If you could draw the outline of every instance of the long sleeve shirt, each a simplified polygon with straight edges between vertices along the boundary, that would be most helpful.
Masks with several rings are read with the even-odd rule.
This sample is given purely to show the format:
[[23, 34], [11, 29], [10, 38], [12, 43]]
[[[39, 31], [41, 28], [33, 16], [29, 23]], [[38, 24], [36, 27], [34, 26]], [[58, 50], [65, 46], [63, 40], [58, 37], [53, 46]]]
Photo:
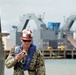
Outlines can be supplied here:
[[[46, 75], [45, 72], [45, 65], [44, 61], [43, 56], [40, 50], [36, 50], [33, 55], [30, 65], [28, 70], [27, 70], [29, 75]], [[13, 53], [11, 51], [10, 53], [6, 60], [5, 59], [5, 64], [7, 68], [11, 68], [14, 67], [17, 62], [19, 62], [14, 58], [16, 57], [12, 55]], [[14, 69], [14, 74], [12, 75], [26, 75], [24, 73], [24, 69], [23, 71], [20, 67], [16, 67], [18, 68]]]

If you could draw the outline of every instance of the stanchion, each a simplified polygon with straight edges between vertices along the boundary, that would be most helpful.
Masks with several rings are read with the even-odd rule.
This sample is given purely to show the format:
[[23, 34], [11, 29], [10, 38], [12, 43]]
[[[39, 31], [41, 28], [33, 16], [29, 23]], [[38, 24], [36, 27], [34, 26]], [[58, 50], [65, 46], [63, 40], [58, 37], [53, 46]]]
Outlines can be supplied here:
[[3, 50], [2, 39], [1, 26], [1, 12], [0, 14], [0, 75], [4, 75], [4, 56], [3, 53], [4, 55]]

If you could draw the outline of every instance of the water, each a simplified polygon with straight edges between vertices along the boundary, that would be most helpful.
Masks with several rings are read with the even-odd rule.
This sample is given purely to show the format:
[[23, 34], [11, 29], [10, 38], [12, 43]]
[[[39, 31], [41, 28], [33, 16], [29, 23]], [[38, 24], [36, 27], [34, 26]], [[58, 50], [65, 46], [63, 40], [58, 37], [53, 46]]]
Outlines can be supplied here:
[[[46, 67], [46, 75], [76, 75], [76, 59], [45, 59], [44, 61], [45, 61], [45, 67]], [[13, 69], [6, 69], [6, 67], [5, 67], [5, 75], [13, 75]], [[27, 73], [27, 72], [26, 72]], [[27, 74], [26, 75], [27, 75]]]

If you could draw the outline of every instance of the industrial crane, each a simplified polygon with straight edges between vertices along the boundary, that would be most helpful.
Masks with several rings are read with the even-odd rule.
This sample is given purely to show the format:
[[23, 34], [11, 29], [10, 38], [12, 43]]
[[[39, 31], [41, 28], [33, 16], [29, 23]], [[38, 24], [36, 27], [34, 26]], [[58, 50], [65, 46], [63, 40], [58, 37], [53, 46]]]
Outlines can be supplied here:
[[73, 32], [70, 31], [71, 28], [73, 24], [76, 20], [76, 15], [72, 15], [68, 18], [67, 19], [64, 24], [61, 30], [61, 35], [62, 33], [63, 38], [66, 37], [67, 37], [67, 40], [72, 44], [75, 49], [76, 47], [76, 42], [75, 41], [71, 35]]
[[[17, 29], [17, 31], [13, 31], [13, 32], [12, 31], [10, 35], [13, 40], [14, 43], [14, 46], [18, 45], [19, 44], [21, 43], [19, 37], [20, 37], [20, 33], [24, 29], [26, 28], [30, 20], [33, 19], [35, 21], [37, 28], [39, 30], [35, 31], [33, 34], [37, 34], [36, 36], [35, 35], [33, 35], [34, 36], [33, 39], [34, 39], [33, 43], [37, 44], [38, 47], [38, 44], [43, 44], [44, 41], [45, 41], [47, 38], [49, 42], [49, 40], [55, 40], [57, 37], [56, 33], [55, 33], [56, 31], [52, 31], [49, 29], [47, 30], [47, 28], [44, 22], [43, 22], [41, 17], [40, 18], [36, 17], [36, 15], [34, 13], [25, 14], [25, 15], [23, 15], [22, 19], [21, 19], [20, 24], [17, 26], [18, 29]], [[61, 31], [59, 33], [61, 33], [61, 39], [63, 38], [63, 36], [66, 36], [67, 33], [70, 31], [71, 26], [72, 26], [74, 21], [75, 21], [76, 17], [75, 15], [73, 15], [67, 19], [67, 21], [65, 23], [62, 28]], [[39, 43], [40, 40], [40, 43]], [[43, 30], [43, 29], [45, 29]], [[15, 36], [13, 37], [13, 36]], [[36, 38], [36, 37], [38, 37]], [[50, 37], [52, 37], [50, 38]], [[37, 39], [37, 38], [39, 38]], [[34, 38], [35, 37], [35, 38]], [[40, 46], [41, 46], [41, 45]]]

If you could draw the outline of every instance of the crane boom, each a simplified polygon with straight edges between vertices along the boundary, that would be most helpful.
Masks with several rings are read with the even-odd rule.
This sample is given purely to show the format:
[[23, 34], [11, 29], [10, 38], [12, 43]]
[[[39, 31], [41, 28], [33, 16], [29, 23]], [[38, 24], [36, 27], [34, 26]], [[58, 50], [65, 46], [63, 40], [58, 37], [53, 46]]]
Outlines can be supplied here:
[[28, 23], [30, 19], [33, 19], [35, 22], [37, 26], [38, 30], [40, 30], [40, 25], [44, 24], [41, 18], [37, 18], [35, 14], [34, 13], [30, 13], [30, 14], [23, 15], [23, 17], [20, 24], [19, 24], [18, 28], [18, 32], [20, 32], [25, 28], [26, 28]]
[[73, 24], [76, 19], [76, 15], [72, 15], [68, 18], [67, 19], [64, 24], [62, 28], [62, 30], [69, 31]]

